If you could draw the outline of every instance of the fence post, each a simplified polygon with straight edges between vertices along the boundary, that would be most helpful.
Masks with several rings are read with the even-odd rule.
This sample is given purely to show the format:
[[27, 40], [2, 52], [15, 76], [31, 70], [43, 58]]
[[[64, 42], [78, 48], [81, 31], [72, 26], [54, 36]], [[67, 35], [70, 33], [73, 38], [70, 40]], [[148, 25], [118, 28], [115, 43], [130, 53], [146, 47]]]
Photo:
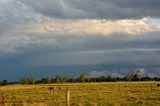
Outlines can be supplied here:
[[66, 106], [70, 106], [70, 92], [71, 91], [67, 90], [66, 95]]

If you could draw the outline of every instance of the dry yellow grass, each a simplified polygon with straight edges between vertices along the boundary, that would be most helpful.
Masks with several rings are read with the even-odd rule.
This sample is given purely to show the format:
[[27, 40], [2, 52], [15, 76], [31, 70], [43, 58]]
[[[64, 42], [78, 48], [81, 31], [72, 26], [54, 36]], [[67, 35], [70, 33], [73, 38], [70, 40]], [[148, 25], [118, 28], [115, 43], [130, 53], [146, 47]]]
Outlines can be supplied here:
[[[71, 106], [160, 106], [160, 88], [156, 87], [157, 82], [114, 82], [112, 83], [80, 83], [60, 84], [40, 85], [18, 85], [6, 86], [0, 87], [0, 91], [3, 95], [5, 97], [3, 101], [2, 99], [2, 95], [0, 95], [0, 102], [6, 104], [6, 106], [58, 106], [65, 106], [66, 104], [66, 93], [67, 89], [69, 89], [71, 93]], [[48, 90], [48, 86], [52, 86], [56, 87], [56, 90]]]

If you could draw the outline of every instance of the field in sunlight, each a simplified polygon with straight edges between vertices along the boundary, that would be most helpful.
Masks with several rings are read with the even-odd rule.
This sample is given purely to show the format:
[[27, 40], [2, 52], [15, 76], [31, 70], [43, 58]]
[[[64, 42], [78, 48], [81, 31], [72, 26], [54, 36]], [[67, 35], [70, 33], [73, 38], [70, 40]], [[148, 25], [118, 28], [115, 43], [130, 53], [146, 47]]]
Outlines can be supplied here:
[[[157, 88], [157, 82], [115, 82], [111, 83], [80, 83], [60, 84], [38, 85], [20, 85], [4, 86], [0, 87], [0, 105], [9, 106], [65, 106], [66, 104], [66, 94], [67, 88], [70, 92], [70, 105], [73, 106], [160, 106], [160, 88]], [[51, 90], [48, 89], [49, 87], [54, 88], [52, 87], [56, 88]]]

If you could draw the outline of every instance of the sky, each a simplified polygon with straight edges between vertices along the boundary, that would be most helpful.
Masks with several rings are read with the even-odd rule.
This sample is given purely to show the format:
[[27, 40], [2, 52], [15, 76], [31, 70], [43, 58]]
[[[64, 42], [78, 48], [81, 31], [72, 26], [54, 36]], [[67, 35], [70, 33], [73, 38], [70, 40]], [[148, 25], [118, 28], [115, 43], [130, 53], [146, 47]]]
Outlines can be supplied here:
[[160, 76], [160, 5], [160, 0], [87, 0], [0, 0], [0, 79], [17, 80], [23, 76], [29, 76], [44, 77], [49, 76], [53, 77], [57, 74], [63, 75], [66, 74], [70, 76], [75, 76], [82, 72], [90, 76], [99, 75], [106, 75], [110, 74], [114, 76], [121, 76], [129, 73], [133, 73], [137, 70], [143, 70], [145, 75], [154, 76]]

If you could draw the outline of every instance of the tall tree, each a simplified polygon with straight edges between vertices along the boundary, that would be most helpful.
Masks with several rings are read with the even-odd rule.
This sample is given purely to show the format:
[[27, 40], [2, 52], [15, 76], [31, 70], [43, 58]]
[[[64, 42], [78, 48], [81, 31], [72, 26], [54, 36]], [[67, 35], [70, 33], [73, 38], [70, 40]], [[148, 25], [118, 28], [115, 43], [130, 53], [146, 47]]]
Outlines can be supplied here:
[[31, 84], [35, 84], [36, 82], [36, 78], [35, 77], [31, 77], [29, 83]]
[[137, 70], [135, 76], [134, 74], [134, 79], [138, 80], [139, 82], [141, 80], [142, 74], [143, 74], [141, 70]]
[[131, 75], [130, 73], [126, 75], [125, 78], [126, 81], [131, 81], [132, 79], [132, 73]]
[[24, 85], [27, 84], [29, 84], [29, 78], [25, 77], [20, 78], [20, 81], [19, 82]]
[[51, 80], [49, 77], [45, 77], [47, 78], [43, 78], [42, 77], [41, 82], [45, 84], [50, 84]]
[[46, 77], [45, 82], [45, 84], [50, 84], [51, 80], [49, 77]]
[[63, 83], [64, 83], [68, 82], [69, 78], [68, 76], [64, 76], [63, 79]]
[[85, 76], [83, 72], [79, 77], [78, 80], [80, 82], [85, 82]]
[[56, 75], [55, 82], [57, 83], [61, 83], [61, 79], [62, 80], [60, 76], [61, 75]]

